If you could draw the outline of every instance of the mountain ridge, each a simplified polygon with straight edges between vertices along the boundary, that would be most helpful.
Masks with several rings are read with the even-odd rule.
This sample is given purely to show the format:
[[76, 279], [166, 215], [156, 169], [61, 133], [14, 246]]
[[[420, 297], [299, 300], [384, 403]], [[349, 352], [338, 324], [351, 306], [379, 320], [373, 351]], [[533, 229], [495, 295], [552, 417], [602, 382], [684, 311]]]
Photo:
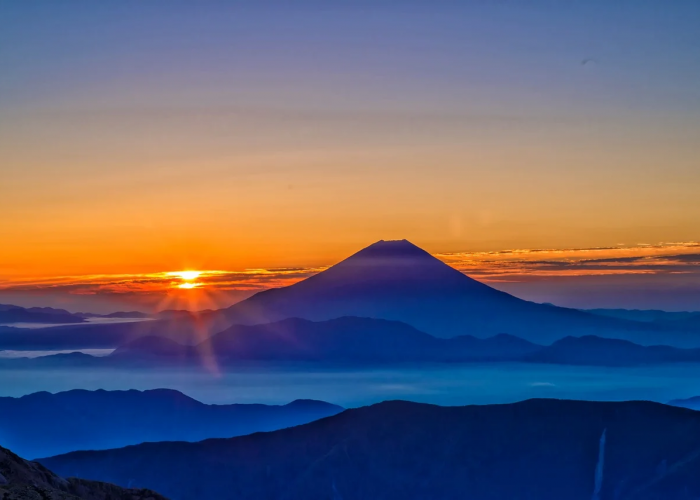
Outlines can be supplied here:
[[149, 500], [167, 500], [163, 496], [146, 489], [126, 489], [112, 484], [73, 478], [65, 479], [55, 474], [38, 463], [25, 460], [4, 447], [0, 447], [0, 497], [4, 500]]
[[519, 500], [588, 500], [593, 498], [596, 470], [601, 470], [600, 500], [682, 500], [700, 495], [700, 453], [700, 412], [649, 402], [599, 402], [535, 399], [512, 404], [446, 407], [400, 401], [391, 401], [351, 410], [297, 427], [228, 439], [214, 439], [196, 443], [152, 443], [103, 452], [79, 452], [40, 460], [44, 464], [68, 475], [154, 487], [178, 500], [231, 497], [252, 500], [275, 498], [302, 500], [380, 498], [422, 499], [426, 498], [486, 500], [500, 499]]
[[272, 323], [248, 326], [244, 325], [235, 325], [194, 346], [184, 346], [167, 339], [156, 337], [141, 337], [117, 349], [108, 357], [112, 359], [126, 359], [152, 355], [162, 360], [167, 359], [173, 362], [197, 362], [204, 357], [215, 357], [219, 363], [225, 364], [236, 361], [279, 361], [283, 362], [306, 361], [333, 363], [383, 363], [476, 361], [517, 359], [542, 347], [507, 334], [485, 339], [466, 335], [447, 339], [437, 338], [420, 331], [402, 322], [349, 316], [317, 322], [299, 318], [289, 318]]
[[46, 307], [32, 307], [28, 308], [6, 304], [0, 304], [0, 325], [18, 323], [40, 323], [53, 324], [76, 323], [81, 323], [85, 321], [83, 317], [71, 313], [65, 310]]
[[104, 449], [130, 445], [148, 441], [195, 441], [215, 437], [230, 437], [254, 432], [267, 431], [304, 423], [340, 412], [344, 408], [326, 402], [311, 400], [297, 400], [284, 405], [244, 404], [212, 405], [205, 404], [178, 391], [166, 389], [115, 391], [90, 391], [78, 389], [56, 393], [40, 392], [16, 398], [0, 397], [0, 442], [26, 457], [46, 456], [82, 449]]
[[370, 366], [402, 364], [492, 362], [515, 362], [599, 366], [634, 366], [700, 362], [700, 348], [686, 349], [665, 345], [643, 345], [620, 339], [614, 339], [592, 335], [563, 337], [549, 345], [536, 344], [509, 334], [501, 334], [486, 338], [464, 335], [446, 339], [433, 337], [401, 322], [357, 317], [343, 317], [319, 322], [296, 318], [290, 318], [272, 323], [256, 325], [235, 325], [195, 345], [183, 345], [169, 338], [151, 335], [138, 337], [120, 346], [109, 356], [95, 357], [78, 352], [31, 358], [0, 359], [0, 366], [16, 368], [85, 367], [128, 367], [155, 368], [162, 366], [180, 366], [222, 369], [242, 363], [284, 364], [289, 363], [318, 363], [334, 365]]

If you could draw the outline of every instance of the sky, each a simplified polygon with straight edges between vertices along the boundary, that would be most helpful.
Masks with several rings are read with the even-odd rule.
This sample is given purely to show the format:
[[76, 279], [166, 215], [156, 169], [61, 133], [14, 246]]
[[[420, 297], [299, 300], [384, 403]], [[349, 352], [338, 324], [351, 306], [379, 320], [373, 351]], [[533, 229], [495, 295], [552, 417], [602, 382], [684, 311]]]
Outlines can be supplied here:
[[[470, 275], [525, 298], [573, 306], [700, 309], [700, 271], [692, 253], [700, 231], [700, 3], [692, 1], [373, 1], [121, 1], [0, 2], [0, 301], [37, 305], [46, 302], [103, 310], [120, 306], [157, 307], [167, 300], [225, 305], [260, 289], [303, 278], [380, 239], [408, 239]], [[219, 294], [203, 302], [204, 285], [185, 290], [167, 273], [185, 269], [210, 270], [201, 280], [219, 279]], [[495, 255], [509, 255], [519, 274], [496, 273]], [[567, 265], [522, 264], [523, 249]], [[623, 270], [600, 269], [603, 264], [582, 264], [591, 249], [599, 259], [613, 259]], [[656, 255], [645, 254], [648, 247], [663, 249]], [[139, 290], [140, 281], [159, 283]]]

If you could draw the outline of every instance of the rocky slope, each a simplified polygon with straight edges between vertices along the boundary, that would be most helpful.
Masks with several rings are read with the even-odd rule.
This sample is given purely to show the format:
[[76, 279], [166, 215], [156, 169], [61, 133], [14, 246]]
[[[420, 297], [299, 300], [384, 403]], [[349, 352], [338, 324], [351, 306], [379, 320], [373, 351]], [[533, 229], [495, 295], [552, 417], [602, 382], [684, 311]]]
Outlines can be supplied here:
[[80, 499], [89, 500], [167, 500], [162, 496], [147, 489], [126, 489], [112, 484], [73, 478], [65, 479], [58, 476], [38, 463], [24, 460], [5, 448], [0, 447], [0, 499], [5, 500], [76, 500]]

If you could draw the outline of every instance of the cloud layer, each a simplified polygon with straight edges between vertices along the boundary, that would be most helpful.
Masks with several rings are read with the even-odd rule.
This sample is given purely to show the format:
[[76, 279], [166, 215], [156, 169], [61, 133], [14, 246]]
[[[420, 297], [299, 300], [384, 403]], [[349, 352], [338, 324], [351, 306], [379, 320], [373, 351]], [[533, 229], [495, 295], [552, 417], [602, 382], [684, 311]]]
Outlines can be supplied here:
[[630, 246], [572, 249], [522, 249], [487, 252], [465, 252], [435, 255], [439, 258], [468, 275], [485, 282], [516, 282], [538, 280], [546, 277], [659, 274], [700, 273], [700, 243], [696, 242], [675, 243], [643, 244]]

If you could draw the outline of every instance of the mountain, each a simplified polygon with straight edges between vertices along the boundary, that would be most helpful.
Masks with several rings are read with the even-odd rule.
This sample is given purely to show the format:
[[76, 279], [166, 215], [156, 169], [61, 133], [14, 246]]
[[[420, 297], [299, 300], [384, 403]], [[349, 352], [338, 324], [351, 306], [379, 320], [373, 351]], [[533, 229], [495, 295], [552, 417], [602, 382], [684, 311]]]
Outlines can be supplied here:
[[567, 337], [555, 342], [551, 345], [531, 354], [526, 356], [524, 360], [540, 363], [548, 363], [568, 365], [591, 365], [620, 366], [688, 362], [700, 362], [700, 349], [681, 349], [664, 345], [643, 346], [624, 340], [603, 338], [595, 336], [585, 336], [583, 337]]
[[[401, 321], [436, 337], [453, 337], [468, 334], [483, 338], [504, 332], [538, 343], [549, 343], [568, 335], [596, 334], [602, 336], [629, 338], [640, 343], [660, 343], [671, 338], [671, 332], [661, 326], [590, 314], [582, 311], [535, 303], [522, 300], [472, 279], [405, 240], [377, 242], [324, 271], [290, 286], [261, 292], [224, 310], [208, 314], [208, 319], [219, 318], [219, 324], [261, 324], [294, 317], [320, 321], [346, 316], [356, 316]], [[684, 345], [700, 346], [700, 336], [681, 335], [677, 340]]]
[[42, 323], [51, 324], [74, 323], [80, 323], [84, 321], [84, 318], [72, 314], [65, 310], [46, 307], [39, 307], [25, 308], [17, 306], [4, 304], [0, 304], [0, 324], [23, 323]]
[[468, 336], [445, 339], [435, 338], [400, 322], [362, 318], [346, 317], [322, 322], [314, 322], [295, 318], [268, 324], [250, 326], [236, 325], [194, 346], [183, 345], [166, 338], [154, 336], [140, 337], [118, 348], [109, 356], [99, 358], [80, 353], [61, 354], [30, 358], [0, 359], [0, 367], [19, 369], [56, 368], [75, 366], [102, 367], [106, 366], [117, 367], [199, 366], [205, 368], [235, 366], [243, 362], [287, 363], [292, 362], [313, 362], [346, 365], [383, 365], [395, 363], [433, 363], [504, 362], [511, 361], [568, 365], [619, 366], [654, 365], [672, 363], [700, 363], [700, 349], [682, 349], [664, 345], [644, 346], [629, 341], [592, 336], [567, 337], [544, 347], [505, 333], [484, 339]]
[[686, 408], [694, 410], [700, 410], [700, 396], [695, 396], [690, 398], [684, 399], [676, 399], [668, 402], [669, 405], [674, 406]]
[[77, 325], [61, 325], [44, 328], [27, 329], [21, 328], [0, 327], [0, 349], [17, 350], [57, 350], [80, 349], [115, 348], [139, 337], [154, 335], [170, 338], [184, 344], [196, 344], [209, 335], [206, 325], [214, 325], [213, 321], [204, 325], [199, 318], [191, 320], [172, 319], [150, 320], [116, 323], [88, 323]]
[[184, 362], [197, 357], [198, 347], [185, 345], [176, 342], [168, 338], [155, 336], [144, 336], [128, 342], [114, 350], [110, 355], [110, 359], [117, 360], [130, 360], [160, 358], [170, 358], [174, 361], [180, 360]]
[[671, 312], [660, 310], [617, 309], [590, 309], [582, 311], [597, 315], [627, 320], [643, 322], [662, 322], [680, 320], [694, 316], [700, 316], [699, 312]]
[[106, 365], [103, 357], [94, 356], [80, 352], [66, 353], [50, 354], [34, 357], [0, 357], [0, 369], [28, 370], [71, 368], [94, 368]]
[[700, 313], [694, 313], [684, 318], [674, 320], [665, 324], [667, 324], [676, 328], [680, 328], [689, 330], [696, 331], [700, 329]]
[[7, 449], [0, 447], [0, 497], [4, 500], [76, 500], [80, 499], [89, 500], [167, 500], [162, 496], [152, 491], [141, 489], [126, 489], [110, 484], [73, 478], [65, 479], [58, 476], [38, 463], [24, 460]]
[[75, 314], [78, 316], [85, 318], [103, 318], [126, 319], [144, 319], [151, 318], [152, 315], [145, 313], [137, 311], [119, 311], [107, 314], [86, 313], [80, 312]]
[[26, 457], [46, 456], [82, 449], [102, 449], [120, 447], [150, 441], [195, 441], [215, 437], [229, 437], [262, 431], [268, 431], [305, 423], [339, 413], [344, 408], [320, 401], [299, 400], [280, 406], [253, 404], [207, 405], [174, 390], [160, 389], [145, 391], [96, 391], [76, 390], [54, 394], [40, 392], [18, 398], [0, 397], [0, 442]]
[[195, 443], [154, 443], [98, 452], [86, 451], [40, 460], [62, 474], [155, 488], [176, 500], [219, 498], [255, 500], [395, 499], [490, 500], [684, 500], [700, 497], [700, 412], [648, 402], [594, 402], [551, 400], [531, 400], [513, 404], [480, 406], [444, 407], [397, 401], [351, 410], [299, 427], [229, 439], [216, 439]]
[[537, 351], [543, 347], [506, 334], [483, 340], [472, 336], [462, 336], [449, 339], [435, 338], [402, 322], [354, 317], [343, 317], [332, 320], [317, 322], [295, 318], [253, 326], [235, 325], [192, 347], [182, 345], [165, 338], [153, 337], [141, 337], [115, 350], [110, 356], [110, 360], [139, 360], [195, 363], [207, 358], [214, 358], [218, 364], [227, 364], [239, 361], [297, 362], [304, 361], [363, 364], [374, 363], [448, 362], [483, 360], [514, 360]]

